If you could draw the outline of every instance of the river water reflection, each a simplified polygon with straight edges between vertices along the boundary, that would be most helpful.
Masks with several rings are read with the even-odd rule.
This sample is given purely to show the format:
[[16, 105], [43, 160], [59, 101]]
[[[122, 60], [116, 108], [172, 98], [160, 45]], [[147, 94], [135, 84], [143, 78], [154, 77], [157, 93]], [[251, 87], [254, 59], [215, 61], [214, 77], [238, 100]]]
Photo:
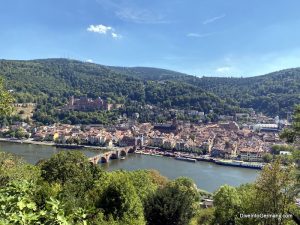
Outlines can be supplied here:
[[[171, 179], [183, 176], [189, 177], [193, 179], [199, 188], [212, 192], [222, 185], [227, 184], [234, 186], [237, 186], [244, 183], [253, 182], [256, 178], [259, 172], [258, 170], [232, 167], [227, 167], [206, 162], [198, 162], [194, 163], [175, 160], [171, 158], [151, 156], [145, 155], [131, 154], [124, 160], [115, 160], [111, 161], [107, 164], [102, 164], [102, 167], [110, 171], [120, 169], [128, 170], [147, 169], [156, 169], [163, 175]], [[34, 164], [40, 160], [49, 158], [52, 155], [60, 151], [70, 151], [65, 149], [59, 149], [52, 146], [47, 146], [11, 143], [0, 142], [0, 150], [17, 154], [24, 158], [27, 161]], [[99, 151], [93, 150], [80, 150], [89, 157], [100, 153]]]

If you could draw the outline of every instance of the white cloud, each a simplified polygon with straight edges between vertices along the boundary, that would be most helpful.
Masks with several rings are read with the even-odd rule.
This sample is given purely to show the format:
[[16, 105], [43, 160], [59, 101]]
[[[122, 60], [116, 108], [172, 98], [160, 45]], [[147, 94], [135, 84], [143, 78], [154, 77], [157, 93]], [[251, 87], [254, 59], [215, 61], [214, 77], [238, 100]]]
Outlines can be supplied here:
[[201, 38], [213, 35], [215, 33], [189, 33], [188, 32], [187, 37], [200, 38]]
[[146, 24], [158, 24], [169, 23], [169, 22], [165, 20], [164, 16], [155, 12], [151, 11], [147, 9], [142, 9], [135, 7], [133, 8], [132, 6], [131, 8], [127, 7], [128, 8], [118, 8], [116, 12], [115, 13], [119, 18], [125, 21], [137, 23]]
[[207, 19], [204, 21], [203, 22], [204, 26], [205, 25], [212, 23], [225, 17], [227, 15], [223, 14], [221, 15]]
[[106, 26], [101, 24], [99, 25], [90, 25], [87, 29], [87, 31], [92, 32], [93, 32], [101, 34], [106, 34], [107, 32], [112, 30], [112, 27], [108, 26]]
[[228, 66], [223, 66], [225, 67], [220, 67], [216, 69], [216, 72], [221, 73], [225, 73], [230, 72], [232, 68]]
[[93, 63], [93, 60], [91, 59], [87, 59], [86, 62], [91, 63]]
[[114, 39], [121, 39], [122, 37], [122, 36], [116, 33], [112, 32], [111, 34]]
[[122, 20], [128, 22], [130, 22], [142, 24], [161, 24], [170, 23], [170, 21], [167, 21], [165, 17], [165, 12], [164, 14], [165, 9], [162, 8], [158, 10], [156, 9], [152, 9], [143, 7], [137, 2], [139, 1], [119, 0], [96, 0], [97, 3], [102, 7], [108, 10], [112, 10], [117, 17]]
[[121, 35], [116, 33], [114, 28], [100, 24], [101, 25], [89, 25], [89, 28], [88, 26], [87, 31], [106, 35], [106, 34], [110, 34], [113, 39], [121, 39], [122, 37]]

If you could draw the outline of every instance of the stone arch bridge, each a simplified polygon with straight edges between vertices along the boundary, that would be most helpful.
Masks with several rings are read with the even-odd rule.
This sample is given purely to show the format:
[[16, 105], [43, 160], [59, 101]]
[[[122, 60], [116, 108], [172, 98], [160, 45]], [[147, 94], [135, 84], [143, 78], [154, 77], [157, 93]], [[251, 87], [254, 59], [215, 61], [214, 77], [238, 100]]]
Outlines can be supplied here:
[[117, 159], [121, 157], [127, 156], [128, 153], [134, 153], [135, 149], [134, 147], [125, 147], [123, 148], [118, 148], [117, 150], [113, 150], [106, 152], [100, 154], [89, 158], [89, 161], [94, 164], [103, 163], [107, 163], [112, 159]]

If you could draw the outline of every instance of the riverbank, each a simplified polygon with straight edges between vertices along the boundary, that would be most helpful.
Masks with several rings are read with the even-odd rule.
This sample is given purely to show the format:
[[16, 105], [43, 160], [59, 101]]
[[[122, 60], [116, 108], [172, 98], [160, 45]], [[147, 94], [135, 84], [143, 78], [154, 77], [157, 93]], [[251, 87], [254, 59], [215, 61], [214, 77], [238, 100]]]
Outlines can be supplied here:
[[40, 145], [51, 146], [55, 146], [55, 143], [53, 142], [40, 142], [27, 139], [21, 140], [23, 139], [19, 139], [5, 138], [0, 138], [0, 142], [7, 142], [12, 143], [27, 144]]
[[20, 139], [4, 138], [0, 138], [0, 142], [4, 142], [22, 144], [29, 144], [36, 145], [51, 146], [60, 148], [71, 149], [84, 149], [103, 150], [109, 150], [109, 148], [107, 147], [96, 146], [82, 145], [77, 145], [71, 144], [73, 145], [65, 144], [59, 144], [52, 142], [42, 141], [44, 142], [38, 141], [36, 141], [28, 139]]
[[247, 162], [236, 160], [227, 160], [218, 158], [214, 158], [206, 155], [202, 156], [193, 153], [173, 152], [164, 151], [157, 149], [147, 149], [147, 148], [143, 150], [139, 150], [134, 153], [139, 154], [154, 156], [160, 156], [171, 157], [177, 160], [179, 160], [196, 163], [196, 161], [203, 161], [213, 163], [218, 165], [236, 167], [255, 169], [261, 170], [265, 165], [265, 163], [255, 162]]

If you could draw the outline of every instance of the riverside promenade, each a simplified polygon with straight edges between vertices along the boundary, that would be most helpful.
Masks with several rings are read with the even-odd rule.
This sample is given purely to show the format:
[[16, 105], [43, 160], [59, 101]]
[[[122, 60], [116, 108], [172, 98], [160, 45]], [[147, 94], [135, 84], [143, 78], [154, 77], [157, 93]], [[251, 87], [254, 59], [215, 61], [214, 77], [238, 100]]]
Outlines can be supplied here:
[[80, 149], [87, 148], [97, 150], [108, 150], [108, 147], [95, 146], [83, 145], [76, 145], [62, 144], [58, 144], [54, 142], [44, 141], [43, 142], [39, 141], [35, 141], [31, 139], [23, 139], [5, 138], [0, 138], [0, 142], [6, 142], [13, 143], [26, 144], [41, 145], [48, 146], [52, 146], [60, 148], [73, 149]]
[[36, 141], [29, 139], [21, 139], [5, 138], [0, 138], [0, 142], [6, 142], [15, 143], [26, 144], [43, 145], [50, 146], [54, 146], [57, 145], [53, 142], [42, 142]]

